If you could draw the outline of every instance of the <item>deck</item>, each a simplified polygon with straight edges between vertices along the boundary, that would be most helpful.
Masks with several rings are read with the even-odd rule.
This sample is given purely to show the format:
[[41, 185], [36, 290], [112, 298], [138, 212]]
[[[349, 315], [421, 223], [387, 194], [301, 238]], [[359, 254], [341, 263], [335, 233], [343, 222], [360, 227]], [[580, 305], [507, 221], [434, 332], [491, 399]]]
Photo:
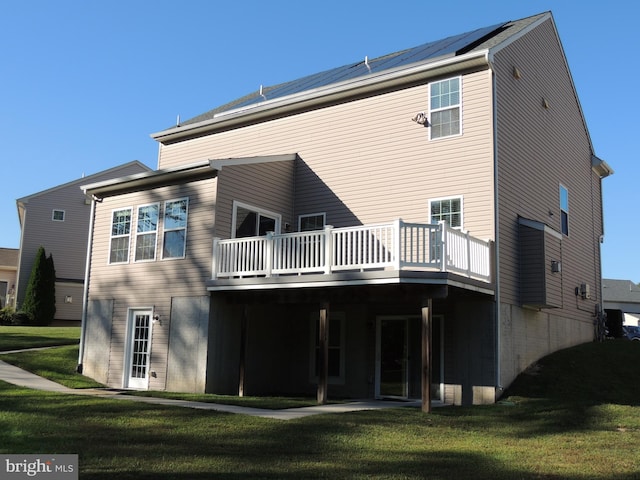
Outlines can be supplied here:
[[409, 223], [398, 220], [389, 223], [337, 228], [328, 225], [322, 230], [280, 234], [269, 233], [265, 236], [229, 239], [214, 238], [213, 246], [212, 280], [254, 278], [258, 283], [260, 278], [313, 275], [333, 275], [344, 272], [403, 271], [453, 273], [479, 282], [491, 283], [491, 242], [473, 237], [467, 233], [452, 228], [443, 222], [436, 224]]

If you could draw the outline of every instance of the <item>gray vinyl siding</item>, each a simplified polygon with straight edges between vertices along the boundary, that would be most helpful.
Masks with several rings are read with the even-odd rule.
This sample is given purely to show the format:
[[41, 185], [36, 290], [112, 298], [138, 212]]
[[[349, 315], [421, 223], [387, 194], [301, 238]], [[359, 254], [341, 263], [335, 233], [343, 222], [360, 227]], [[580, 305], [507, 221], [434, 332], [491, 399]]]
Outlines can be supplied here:
[[[151, 308], [161, 321], [152, 326], [152, 338], [150, 370], [156, 374], [150, 378], [149, 389], [165, 389], [171, 321], [172, 298], [207, 296], [205, 283], [211, 276], [213, 227], [215, 215], [216, 179], [209, 179], [178, 186], [163, 187], [151, 190], [106, 198], [96, 206], [89, 292], [90, 301], [113, 299], [113, 313], [109, 344], [101, 347], [109, 350], [109, 370], [108, 385], [122, 387], [128, 314], [130, 308]], [[189, 198], [187, 228], [186, 255], [184, 259], [161, 260], [162, 228], [162, 219], [165, 201], [185, 197]], [[135, 224], [138, 206], [157, 202], [161, 205], [155, 261], [134, 262]], [[130, 261], [126, 264], [108, 264], [112, 210], [123, 207], [133, 207], [132, 232], [130, 239]], [[93, 318], [88, 318], [88, 326], [93, 322]]]
[[301, 214], [327, 212], [327, 224], [342, 226], [391, 221], [399, 217], [407, 221], [428, 221], [428, 199], [457, 195], [464, 196], [464, 228], [480, 238], [493, 238], [493, 195], [491, 85], [491, 75], [488, 69], [464, 75], [462, 83], [463, 93], [463, 135], [430, 141], [428, 129], [410, 120], [417, 112], [428, 111], [428, 85], [423, 85], [307, 112], [259, 124], [161, 146], [159, 168], [169, 168], [204, 158], [226, 158], [297, 153], [300, 159], [296, 170], [295, 217]]
[[[22, 303], [37, 251], [40, 246], [44, 247], [47, 255], [52, 254], [57, 278], [84, 282], [90, 213], [90, 207], [80, 187], [87, 183], [95, 182], [146, 171], [139, 163], [133, 162], [128, 164], [39, 193], [25, 199], [25, 214], [23, 219], [20, 258], [17, 289], [19, 306]], [[57, 298], [57, 308], [56, 319], [80, 321], [82, 308], [65, 307], [60, 305]], [[52, 221], [53, 209], [65, 211], [64, 221]], [[76, 305], [82, 305], [79, 297]]]

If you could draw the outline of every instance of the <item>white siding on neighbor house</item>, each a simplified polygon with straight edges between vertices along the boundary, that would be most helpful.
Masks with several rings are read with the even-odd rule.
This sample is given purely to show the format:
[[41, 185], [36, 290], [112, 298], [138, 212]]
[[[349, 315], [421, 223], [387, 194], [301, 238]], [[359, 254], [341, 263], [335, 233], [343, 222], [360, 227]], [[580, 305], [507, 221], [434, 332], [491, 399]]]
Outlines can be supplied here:
[[[600, 289], [600, 264], [599, 239], [602, 229], [600, 181], [591, 170], [591, 148], [577, 99], [573, 93], [571, 79], [552, 22], [547, 21], [494, 56], [494, 67], [496, 72], [498, 123], [498, 163], [500, 251], [499, 259], [501, 298], [502, 383], [506, 385], [523, 369], [542, 356], [555, 350], [591, 340], [593, 336], [593, 320]], [[565, 185], [569, 191], [569, 236], [562, 237], [561, 250], [555, 251], [562, 263], [560, 296], [553, 300], [564, 308], [535, 311], [522, 309], [519, 293], [519, 264], [518, 215], [547, 225], [560, 232], [559, 185]], [[582, 283], [589, 283], [595, 298], [588, 300], [576, 298], [574, 290]], [[514, 76], [514, 67], [519, 71], [519, 79]], [[545, 270], [552, 268], [548, 258]]]
[[298, 153], [300, 164], [296, 171], [295, 215], [327, 211], [327, 224], [341, 226], [388, 221], [400, 217], [407, 221], [429, 221], [428, 199], [456, 195], [464, 196], [465, 229], [475, 236], [486, 239], [493, 238], [493, 176], [491, 72], [484, 70], [464, 75], [462, 81], [463, 135], [430, 141], [428, 129], [411, 120], [417, 112], [428, 111], [428, 85], [423, 85], [302, 113], [258, 124], [162, 146], [160, 152], [159, 168], [169, 168], [206, 158], [225, 158]]
[[[194, 297], [208, 295], [204, 284], [211, 276], [212, 239], [215, 213], [216, 179], [209, 179], [178, 186], [172, 186], [106, 198], [96, 206], [89, 292], [90, 301], [114, 299], [110, 338], [110, 344], [101, 347], [109, 350], [109, 375], [107, 384], [122, 387], [128, 312], [129, 308], [152, 308], [162, 321], [152, 327], [152, 344], [150, 368], [157, 376], [150, 378], [149, 389], [165, 389], [172, 297]], [[165, 201], [184, 197], [189, 198], [187, 228], [186, 258], [181, 259], [161, 260], [162, 222]], [[158, 202], [161, 206], [155, 261], [134, 262], [136, 206]], [[128, 264], [108, 265], [112, 209], [133, 206], [132, 233], [130, 243], [130, 260]], [[89, 317], [88, 325], [95, 321]]]

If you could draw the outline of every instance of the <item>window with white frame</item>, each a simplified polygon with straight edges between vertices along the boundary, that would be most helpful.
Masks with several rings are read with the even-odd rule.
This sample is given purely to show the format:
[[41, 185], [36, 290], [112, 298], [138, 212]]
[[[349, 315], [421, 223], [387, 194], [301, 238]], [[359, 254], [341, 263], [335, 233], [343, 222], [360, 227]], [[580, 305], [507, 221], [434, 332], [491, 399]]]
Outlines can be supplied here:
[[[345, 317], [344, 312], [331, 312], [328, 323], [329, 327], [328, 332], [328, 376], [331, 383], [339, 383], [344, 382], [345, 371]], [[311, 380], [314, 381], [318, 378], [319, 369], [320, 351], [319, 320], [317, 314], [312, 314], [312, 332]]]
[[52, 220], [55, 221], [63, 222], [65, 219], [65, 212], [64, 210], [60, 210], [54, 209], [52, 212]]
[[234, 201], [233, 206], [233, 216], [232, 233], [234, 238], [241, 238], [255, 236], [263, 236], [270, 232], [280, 233], [281, 215], [256, 207]]
[[564, 185], [560, 185], [560, 201], [561, 223], [561, 232], [565, 235], [569, 236], [569, 200], [568, 196], [569, 194], [568, 190]]
[[430, 138], [434, 139], [462, 134], [461, 133], [461, 77], [455, 77], [446, 80], [430, 83], [429, 88], [429, 114]]
[[462, 196], [452, 197], [430, 200], [430, 215], [431, 223], [437, 223], [444, 220], [452, 228], [462, 229], [463, 223], [463, 208]]
[[298, 230], [301, 232], [308, 231], [321, 230], [324, 228], [326, 219], [326, 213], [316, 213], [318, 214], [299, 215], [299, 226]]
[[159, 216], [159, 204], [138, 206], [137, 215], [136, 243], [135, 250], [135, 261], [144, 261], [155, 260], [156, 254], [157, 233]]
[[109, 263], [112, 264], [123, 263], [127, 263], [129, 259], [129, 253], [132, 213], [132, 208], [117, 209], [112, 211]]
[[188, 214], [188, 198], [182, 198], [166, 201], [164, 205], [163, 238], [163, 250], [162, 259], [184, 258], [186, 254], [187, 220]]

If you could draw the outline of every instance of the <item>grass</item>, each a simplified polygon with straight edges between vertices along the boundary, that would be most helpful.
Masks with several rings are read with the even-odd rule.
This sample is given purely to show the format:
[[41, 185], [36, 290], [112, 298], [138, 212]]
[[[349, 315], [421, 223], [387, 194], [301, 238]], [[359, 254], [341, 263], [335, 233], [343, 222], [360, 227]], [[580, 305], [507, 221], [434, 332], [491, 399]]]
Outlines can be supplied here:
[[80, 327], [34, 327], [12, 326], [0, 326], [0, 352], [4, 351], [61, 345], [78, 344], [80, 335]]
[[[502, 402], [491, 406], [437, 408], [428, 416], [413, 408], [322, 415], [284, 421], [213, 412], [39, 392], [0, 383], [0, 453], [77, 453], [80, 457], [80, 478], [103, 479], [275, 479], [323, 478], [342, 479], [559, 479], [578, 480], [597, 479], [630, 480], [640, 476], [640, 456], [637, 451], [640, 440], [640, 342], [613, 341], [581, 345], [549, 356], [515, 382]], [[37, 352], [45, 356], [50, 350]]]

